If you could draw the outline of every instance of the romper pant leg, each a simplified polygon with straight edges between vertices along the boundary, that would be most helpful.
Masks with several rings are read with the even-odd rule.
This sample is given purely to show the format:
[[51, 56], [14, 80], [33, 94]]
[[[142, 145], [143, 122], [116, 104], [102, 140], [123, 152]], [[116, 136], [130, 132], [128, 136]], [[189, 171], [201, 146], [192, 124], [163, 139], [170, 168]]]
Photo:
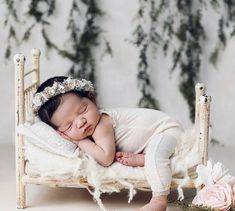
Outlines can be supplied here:
[[174, 152], [175, 148], [177, 144], [178, 138], [174, 137], [172, 133], [170, 134], [163, 132], [164, 133], [157, 134], [152, 137], [150, 141], [146, 150], [145, 161], [145, 171], [147, 180], [150, 186], [153, 193], [153, 196], [164, 195], [168, 195], [170, 191], [171, 182], [172, 178], [172, 174], [170, 166], [170, 157]]

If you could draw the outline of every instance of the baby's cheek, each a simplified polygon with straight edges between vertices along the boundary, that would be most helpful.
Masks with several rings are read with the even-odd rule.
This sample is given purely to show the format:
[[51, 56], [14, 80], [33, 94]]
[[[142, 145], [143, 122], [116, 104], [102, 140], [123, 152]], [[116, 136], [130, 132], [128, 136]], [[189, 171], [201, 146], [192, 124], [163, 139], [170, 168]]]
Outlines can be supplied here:
[[76, 130], [77, 131], [73, 131], [73, 134], [72, 132], [71, 137], [75, 140], [80, 140], [86, 137], [86, 135], [81, 133], [80, 131]]

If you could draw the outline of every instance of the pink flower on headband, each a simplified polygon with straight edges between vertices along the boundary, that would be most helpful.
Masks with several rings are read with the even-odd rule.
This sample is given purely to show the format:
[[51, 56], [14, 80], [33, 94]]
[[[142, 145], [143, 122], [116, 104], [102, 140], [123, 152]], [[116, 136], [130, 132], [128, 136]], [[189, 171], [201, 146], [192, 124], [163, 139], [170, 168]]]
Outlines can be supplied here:
[[230, 184], [224, 183], [219, 183], [217, 184], [216, 184], [205, 187], [201, 190], [198, 193], [193, 200], [193, 202], [192, 203], [196, 205], [201, 205], [211, 207], [214, 209], [217, 209], [221, 211], [226, 211], [233, 207], [234, 203], [234, 192], [235, 188], [233, 185], [233, 190]]

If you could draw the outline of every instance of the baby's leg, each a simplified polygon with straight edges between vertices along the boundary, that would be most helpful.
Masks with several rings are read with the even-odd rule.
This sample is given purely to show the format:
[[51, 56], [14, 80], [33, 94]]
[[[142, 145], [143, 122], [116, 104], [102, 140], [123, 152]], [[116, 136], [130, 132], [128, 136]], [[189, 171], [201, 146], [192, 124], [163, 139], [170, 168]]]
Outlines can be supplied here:
[[171, 182], [172, 176], [170, 166], [170, 157], [173, 153], [177, 143], [177, 139], [170, 135], [162, 133], [153, 137], [153, 138], [150, 142], [146, 151], [145, 160], [145, 167], [146, 177], [148, 182], [151, 187], [153, 194], [151, 201], [146, 205], [139, 210], [143, 211], [165, 211], [167, 207], [167, 196], [169, 193]]
[[136, 167], [139, 166], [144, 166], [144, 154], [136, 154], [128, 152], [117, 152], [116, 155], [116, 160], [124, 165]]

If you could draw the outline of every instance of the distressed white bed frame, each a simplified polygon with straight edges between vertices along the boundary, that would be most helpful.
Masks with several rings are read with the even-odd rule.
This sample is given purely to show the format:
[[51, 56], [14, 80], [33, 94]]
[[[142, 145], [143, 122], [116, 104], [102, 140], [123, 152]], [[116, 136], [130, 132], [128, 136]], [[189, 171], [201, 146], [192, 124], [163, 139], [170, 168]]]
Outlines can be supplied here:
[[[36, 90], [40, 82], [40, 49], [31, 49], [32, 69], [27, 72], [24, 71], [25, 59], [24, 55], [20, 54], [16, 54], [14, 57], [15, 71], [15, 127], [25, 122], [31, 111], [31, 101], [33, 94]], [[46, 185], [54, 187], [60, 186], [61, 187], [73, 187], [82, 188], [90, 186], [85, 179], [56, 180], [48, 179], [37, 177], [31, 177], [26, 174], [25, 167], [26, 163], [24, 151], [24, 136], [15, 132], [15, 145], [16, 167], [16, 177], [17, 199], [17, 208], [26, 208], [26, 184], [39, 184]], [[197, 129], [196, 140], [200, 142], [200, 156], [202, 164], [206, 164], [208, 157], [208, 143], [209, 121], [210, 105], [211, 97], [205, 95], [205, 88], [203, 84], [200, 83], [195, 86], [196, 95], [195, 108], [195, 125]], [[139, 181], [135, 182], [135, 189], [146, 190], [150, 190], [150, 189], [146, 181]], [[179, 182], [182, 180], [180, 179], [173, 178], [172, 184], [172, 188], [175, 188]], [[25, 82], [25, 77], [31, 77], [31, 84], [26, 87]], [[186, 186], [190, 188], [195, 188], [192, 180]], [[106, 182], [110, 184], [118, 185], [111, 181]], [[124, 189], [123, 185], [120, 189]]]

